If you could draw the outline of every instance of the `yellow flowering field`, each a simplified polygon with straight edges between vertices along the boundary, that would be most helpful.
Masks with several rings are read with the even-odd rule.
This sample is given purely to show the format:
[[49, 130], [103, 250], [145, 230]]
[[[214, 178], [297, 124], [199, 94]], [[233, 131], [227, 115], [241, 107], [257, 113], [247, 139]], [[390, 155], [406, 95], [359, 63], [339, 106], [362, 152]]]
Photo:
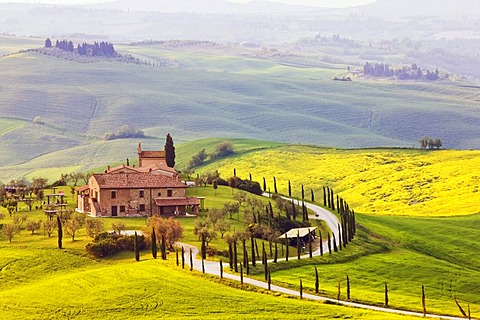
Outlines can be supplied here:
[[263, 185], [263, 176], [267, 181], [267, 187], [273, 192], [273, 176], [277, 179], [278, 193], [287, 194], [289, 178], [292, 185], [292, 193], [296, 196], [301, 196], [301, 184], [305, 185], [305, 197], [310, 199], [310, 189], [314, 189], [316, 202], [323, 202], [322, 185], [330, 186], [358, 212], [381, 215], [449, 216], [471, 214], [480, 212], [480, 195], [479, 191], [480, 173], [480, 151], [458, 151], [448, 150], [430, 151], [399, 149], [376, 149], [346, 150], [326, 149], [303, 146], [281, 146], [258, 151], [248, 152], [212, 163], [200, 170], [204, 172], [218, 169], [222, 177], [227, 178], [232, 176], [235, 167], [238, 176], [245, 179], [251, 173], [254, 179]]

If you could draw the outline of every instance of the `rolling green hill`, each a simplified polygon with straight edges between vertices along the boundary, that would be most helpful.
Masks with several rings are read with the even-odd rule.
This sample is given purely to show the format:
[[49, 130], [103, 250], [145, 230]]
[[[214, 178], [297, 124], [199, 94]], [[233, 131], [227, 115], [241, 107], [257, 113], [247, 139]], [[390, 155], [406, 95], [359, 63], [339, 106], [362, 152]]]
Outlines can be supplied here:
[[[375, 81], [355, 79], [351, 82], [331, 81], [334, 75], [344, 73], [345, 66], [323, 64], [314, 66], [283, 62], [277, 59], [245, 57], [219, 49], [210, 54], [190, 48], [179, 50], [137, 45], [133, 46], [120, 46], [122, 53], [131, 53], [145, 60], [173, 59], [179, 62], [180, 68], [165, 68], [104, 61], [81, 63], [30, 52], [11, 55], [0, 58], [3, 80], [0, 86], [0, 127], [1, 181], [15, 176], [32, 174], [37, 169], [78, 166], [86, 169], [134, 156], [134, 150], [127, 146], [137, 142], [118, 141], [106, 142], [99, 141], [104, 134], [129, 124], [145, 131], [147, 145], [162, 145], [165, 134], [170, 131], [177, 143], [210, 137], [248, 138], [282, 142], [347, 147], [394, 146], [415, 146], [419, 138], [425, 135], [442, 138], [446, 148], [476, 148], [480, 146], [478, 123], [478, 89], [451, 83], [439, 83]], [[40, 116], [46, 125], [34, 125], [31, 120]]]

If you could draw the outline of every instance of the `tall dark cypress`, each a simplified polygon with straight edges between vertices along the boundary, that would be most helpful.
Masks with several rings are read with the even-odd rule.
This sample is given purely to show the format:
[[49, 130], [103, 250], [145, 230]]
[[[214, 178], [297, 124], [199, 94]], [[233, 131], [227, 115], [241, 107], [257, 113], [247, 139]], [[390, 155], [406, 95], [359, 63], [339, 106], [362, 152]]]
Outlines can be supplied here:
[[268, 264], [267, 255], [265, 250], [263, 250], [264, 262], [264, 273], [265, 279], [267, 282], [268, 278]]
[[291, 183], [289, 179], [288, 181], [288, 194], [291, 199]]
[[275, 246], [274, 257], [274, 263], [277, 263], [278, 257], [278, 246], [277, 242], [275, 242]]
[[422, 302], [423, 314], [425, 318], [427, 312], [426, 308], [426, 304], [425, 291], [424, 285], [422, 285]]
[[151, 243], [152, 255], [155, 260], [157, 257], [157, 242], [156, 237], [155, 230], [156, 229], [152, 228]]
[[266, 192], [267, 190], [266, 181], [265, 177], [263, 177], [263, 191]]
[[134, 237], [134, 244], [135, 260], [138, 262], [140, 259], [139, 252], [138, 239], [137, 232], [135, 232]]
[[252, 175], [253, 174], [249, 173], [249, 180], [252, 181]]
[[221, 258], [219, 262], [220, 264], [220, 276], [223, 280], [223, 262]]
[[323, 256], [323, 243], [321, 231], [319, 229], [319, 238], [320, 244], [319, 242], [320, 246], [320, 255]]
[[330, 233], [327, 233], [328, 237], [328, 241], [327, 242], [329, 254], [332, 254], [332, 250], [331, 241]]
[[347, 284], [347, 299], [349, 302], [351, 298], [350, 297], [350, 280], [348, 275], [346, 276]]
[[333, 246], [334, 252], [338, 252], [338, 248], [337, 246], [335, 234], [332, 232], [333, 242]]
[[339, 249], [342, 250], [342, 234], [340, 224], [337, 224], [338, 228], [338, 234], [339, 238], [338, 241]]
[[331, 193], [329, 187], [327, 187], [327, 197], [328, 203], [327, 201], [328, 207], [329, 208], [331, 209]]
[[287, 233], [285, 233], [285, 242], [286, 248], [285, 253], [286, 257], [286, 261], [288, 261], [289, 257], [289, 243], [287, 235]]
[[229, 241], [228, 243], [229, 257], [229, 265], [231, 270], [233, 270], [233, 249], [232, 242]]
[[325, 186], [323, 186], [323, 197], [324, 205], [326, 208], [327, 204], [326, 191], [326, 190]]
[[168, 133], [166, 137], [165, 152], [166, 162], [167, 166], [173, 168], [175, 165], [175, 149], [174, 145], [173, 140], [170, 134]]
[[161, 243], [161, 250], [162, 258], [163, 260], [167, 260], [166, 247], [165, 236], [166, 235], [162, 234]]
[[319, 277], [317, 268], [315, 265], [315, 293], [319, 294]]
[[339, 214], [340, 212], [339, 197], [337, 193], [336, 197], [337, 211]]
[[309, 257], [312, 258], [313, 256], [312, 240], [311, 234], [310, 233], [310, 229], [308, 229], [308, 238], [309, 242], [308, 240], [309, 250]]
[[236, 172], [236, 168], [234, 168], [233, 174], [235, 178], [237, 176]]
[[206, 259], [206, 243], [205, 234], [202, 233], [201, 238], [201, 257], [204, 259]]
[[315, 202], [315, 198], [313, 189], [311, 189], [311, 201], [314, 202]]
[[388, 309], [389, 305], [388, 289], [388, 285], [386, 282], [385, 284], [385, 307], [387, 307]]
[[300, 279], [300, 299], [303, 299], [303, 286], [302, 279]]
[[243, 258], [243, 265], [246, 266], [248, 265], [248, 256], [246, 248], [246, 240], [244, 239], [242, 239]]
[[238, 260], [237, 251], [237, 242], [235, 239], [233, 242], [233, 257], [234, 271], [237, 272], [238, 272], [238, 263], [237, 258]]
[[260, 252], [258, 248], [258, 245], [256, 239], [254, 239], [254, 240], [256, 255], [257, 260], [260, 259], [260, 255], [259, 257]]
[[301, 250], [301, 245], [299, 231], [297, 231], [297, 254], [298, 260], [300, 260]]
[[302, 199], [303, 201], [305, 197], [304, 190], [304, 186], [302, 183], [301, 190]]
[[256, 265], [255, 251], [255, 247], [254, 238], [252, 234], [251, 239], [251, 248], [252, 262], [252, 266], [255, 267]]
[[181, 249], [182, 265], [182, 269], [186, 268], [185, 267], [185, 251], [183, 245]]
[[330, 209], [335, 210], [334, 196], [334, 192], [332, 188], [331, 191], [331, 200], [332, 208]]
[[58, 248], [61, 249], [62, 249], [63, 232], [61, 219], [59, 218], [61, 217], [57, 216], [57, 223], [58, 241]]
[[177, 247], [176, 252], [176, 266], [179, 266], [179, 251]]
[[278, 194], [277, 188], [276, 177], [273, 177], [274, 185], [274, 190], [275, 194]]
[[[193, 271], [193, 252], [191, 247], [190, 250], [189, 254], [190, 262], [190, 271]], [[166, 259], [166, 256], [165, 257]]]

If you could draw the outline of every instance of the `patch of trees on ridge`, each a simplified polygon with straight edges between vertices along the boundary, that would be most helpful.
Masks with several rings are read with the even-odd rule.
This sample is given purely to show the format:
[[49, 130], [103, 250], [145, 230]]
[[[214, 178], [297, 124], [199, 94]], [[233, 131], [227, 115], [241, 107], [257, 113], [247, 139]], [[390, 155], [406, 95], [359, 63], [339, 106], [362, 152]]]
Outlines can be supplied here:
[[441, 148], [443, 144], [440, 138], [433, 139], [428, 137], [424, 137], [419, 140], [420, 148], [423, 149], [439, 149]]
[[110, 132], [105, 133], [103, 137], [103, 140], [114, 140], [118, 139], [135, 138], [144, 138], [145, 136], [144, 132], [141, 130], [129, 125], [125, 125], [119, 129], [115, 132], [114, 133]]
[[434, 70], [436, 71], [424, 70], [422, 69], [415, 64], [413, 64], [410, 66], [404, 66], [397, 69], [391, 68], [388, 64], [380, 63], [372, 63], [366, 62], [363, 68], [363, 74], [366, 76], [396, 78], [402, 80], [423, 80], [434, 81], [440, 79], [439, 69]]
[[[75, 47], [74, 42], [67, 40], [56, 40], [55, 48], [85, 56], [101, 56], [109, 58], [114, 58], [118, 56], [118, 54], [115, 50], [113, 44], [105, 41], [100, 42], [95, 42], [92, 44], [88, 44], [84, 42], [83, 44], [79, 44]], [[52, 48], [53, 44], [48, 37], [45, 41], [45, 48]]]

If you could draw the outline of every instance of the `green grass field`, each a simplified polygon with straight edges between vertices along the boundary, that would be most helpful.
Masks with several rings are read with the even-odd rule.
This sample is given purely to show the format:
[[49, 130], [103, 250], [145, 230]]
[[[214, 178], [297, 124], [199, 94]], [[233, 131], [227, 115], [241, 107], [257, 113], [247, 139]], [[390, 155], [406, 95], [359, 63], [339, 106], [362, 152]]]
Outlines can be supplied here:
[[365, 230], [360, 231], [357, 239], [342, 252], [340, 257], [330, 256], [297, 262], [297, 267], [282, 270], [285, 266], [276, 267], [279, 271], [272, 272], [272, 281], [298, 287], [299, 278], [303, 279], [305, 287], [312, 291], [314, 287], [315, 276], [314, 265], [319, 269], [321, 292], [336, 299], [338, 282], [340, 278], [342, 299], [346, 299], [346, 275], [350, 278], [352, 300], [375, 305], [384, 305], [384, 286], [387, 282], [389, 289], [389, 305], [394, 308], [415, 310], [421, 312], [421, 286], [425, 285], [426, 291], [427, 311], [432, 312], [459, 316], [460, 312], [453, 299], [455, 296], [465, 310], [469, 304], [473, 317], [478, 317], [480, 313], [479, 273], [477, 232], [480, 215], [450, 218], [377, 217], [357, 215], [357, 220]]
[[[110, 319], [121, 317], [128, 319], [178, 318], [227, 319], [271, 319], [285, 317], [294, 319], [327, 318], [383, 319], [384, 315], [379, 313], [287, 298], [279, 294], [269, 294], [265, 291], [246, 287], [247, 291], [240, 290], [238, 285], [225, 281], [221, 281], [214, 276], [206, 276], [176, 267], [174, 255], [170, 253], [168, 261], [154, 260], [148, 251], [142, 252], [140, 263], [134, 262], [133, 253], [125, 252], [107, 259], [96, 260], [87, 256], [84, 246], [90, 241], [83, 230], [78, 233], [74, 242], [66, 234], [63, 241], [65, 250], [56, 249], [56, 237], [47, 238], [41, 231], [33, 235], [25, 230], [15, 237], [11, 243], [0, 235], [0, 305], [3, 319], [36, 319], [40, 318], [59, 319], [90, 319], [100, 317]], [[213, 188], [191, 188], [189, 193], [206, 196], [209, 209], [231, 200], [230, 188], [220, 188], [215, 196]], [[185, 229], [183, 241], [195, 244], [199, 241], [192, 234], [193, 219], [181, 219]], [[129, 229], [141, 229], [147, 221], [143, 218], [121, 219]], [[30, 219], [45, 219], [42, 210], [27, 211], [26, 205], [20, 205], [19, 215], [27, 214]], [[108, 230], [111, 223], [120, 219], [103, 219]], [[220, 248], [224, 240], [218, 239], [211, 244]], [[406, 319], [409, 317], [389, 316], [390, 319]], [[8, 223], [11, 219], [8, 215], [1, 223]], [[235, 224], [242, 227], [241, 220]], [[72, 205], [71, 198], [66, 199]]]

